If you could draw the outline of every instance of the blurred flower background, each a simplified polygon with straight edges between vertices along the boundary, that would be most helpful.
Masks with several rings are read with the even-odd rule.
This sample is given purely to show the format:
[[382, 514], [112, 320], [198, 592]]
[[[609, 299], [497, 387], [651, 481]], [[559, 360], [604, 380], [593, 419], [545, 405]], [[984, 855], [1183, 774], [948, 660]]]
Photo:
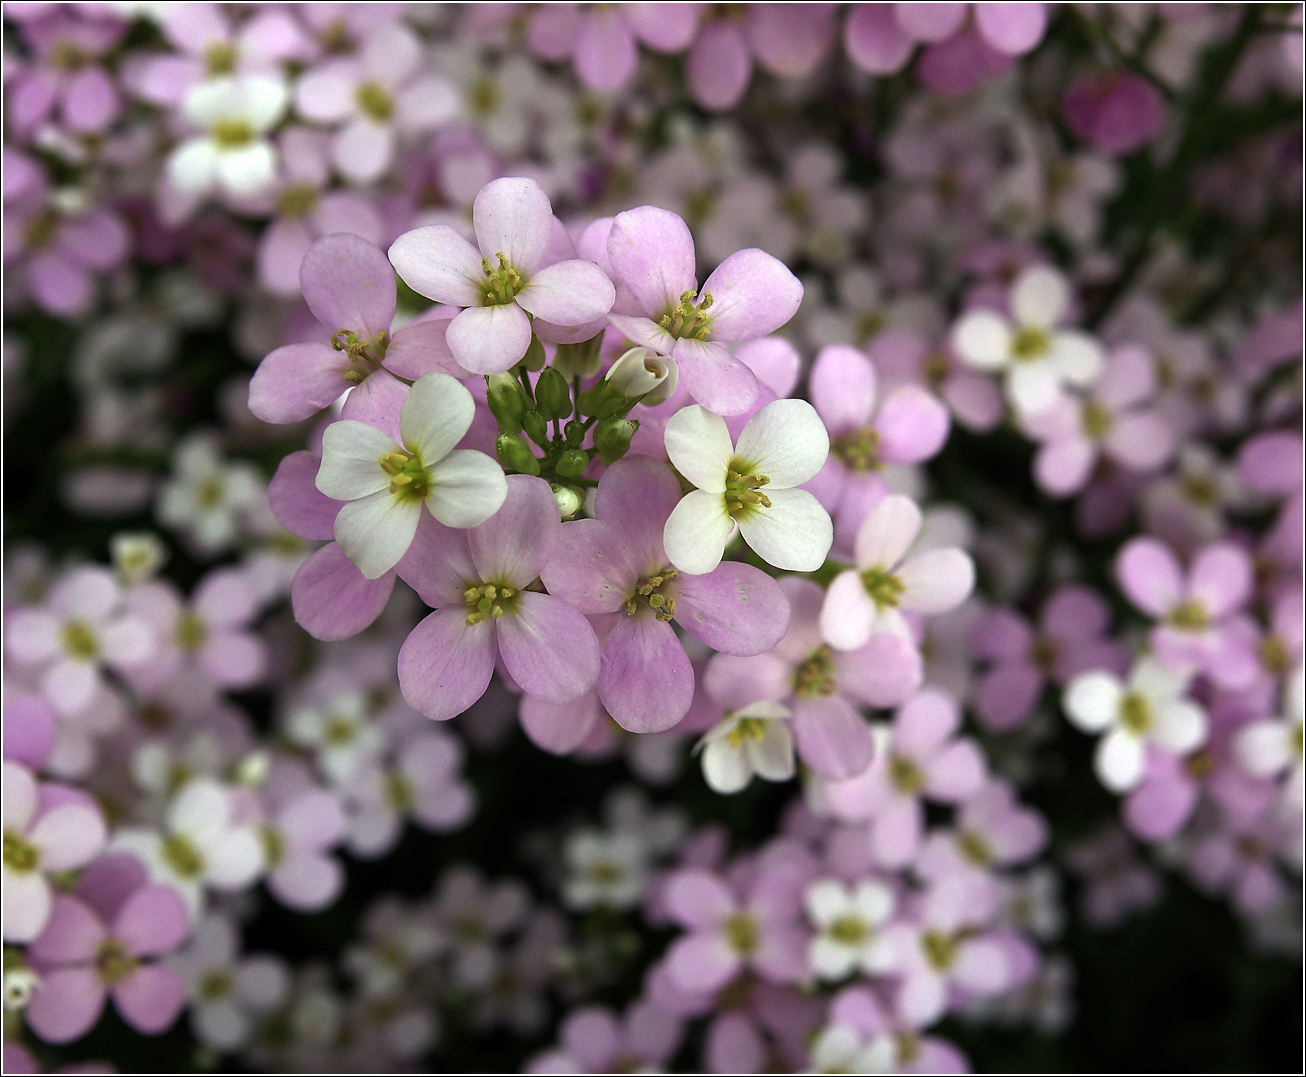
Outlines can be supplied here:
[[3, 8], [4, 850], [4, 1071], [869, 1072], [1288, 1071], [1300, 1063], [1303, 774], [1301, 4], [410, 4], [6, 3]]

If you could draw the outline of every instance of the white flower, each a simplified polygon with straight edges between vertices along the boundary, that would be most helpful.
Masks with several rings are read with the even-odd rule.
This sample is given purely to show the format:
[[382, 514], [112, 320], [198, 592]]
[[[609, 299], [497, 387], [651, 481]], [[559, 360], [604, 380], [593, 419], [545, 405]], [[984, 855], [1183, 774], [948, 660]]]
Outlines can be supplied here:
[[205, 886], [221, 890], [241, 890], [251, 885], [263, 871], [265, 860], [264, 848], [253, 820], [240, 819], [231, 790], [213, 779], [203, 778], [189, 781], [169, 804], [164, 815], [164, 832], [143, 828], [124, 828], [113, 840], [109, 850], [133, 853], [144, 863], [152, 881], [173, 887], [184, 900], [193, 921], [200, 915]]
[[1183, 698], [1191, 677], [1178, 674], [1153, 658], [1141, 658], [1133, 665], [1127, 684], [1106, 671], [1092, 671], [1075, 678], [1066, 689], [1063, 702], [1070, 722], [1085, 732], [1105, 733], [1097, 747], [1094, 763], [1097, 774], [1107, 789], [1123, 794], [1137, 786], [1143, 775], [1146, 743], [1151, 742], [1174, 753], [1185, 754], [1197, 748], [1206, 737], [1206, 715], [1199, 706]]
[[793, 737], [785, 721], [791, 712], [775, 701], [759, 701], [727, 714], [724, 719], [704, 735], [700, 743], [704, 779], [715, 792], [726, 794], [738, 792], [747, 786], [755, 774], [769, 781], [786, 781], [794, 776], [795, 770]]
[[922, 530], [922, 515], [915, 502], [901, 494], [886, 495], [865, 517], [855, 538], [856, 569], [842, 572], [832, 581], [821, 611], [820, 626], [825, 642], [841, 650], [854, 650], [864, 645], [874, 634], [889, 633], [911, 639], [911, 632], [900, 610], [929, 614], [943, 613], [960, 605], [972, 591], [975, 577], [974, 563], [964, 551], [952, 547], [926, 549], [905, 557]]
[[183, 532], [198, 551], [204, 554], [215, 554], [229, 548], [239, 535], [241, 519], [263, 498], [265, 486], [255, 466], [242, 462], [226, 463], [220, 457], [214, 443], [205, 435], [197, 435], [184, 441], [176, 451], [173, 463], [173, 477], [160, 491], [156, 512], [161, 523]]
[[387, 746], [387, 739], [381, 725], [370, 718], [363, 695], [359, 692], [345, 691], [334, 694], [324, 707], [306, 706], [295, 711], [290, 718], [288, 732], [292, 741], [316, 751], [318, 767], [333, 783], [340, 785], [348, 782], [364, 765], [379, 758]]
[[581, 911], [600, 906], [615, 908], [631, 908], [639, 903], [648, 885], [648, 852], [646, 844], [633, 833], [608, 833], [592, 830], [581, 830], [569, 836], [564, 846], [564, 857], [570, 874], [562, 888], [563, 900], [570, 909]]
[[811, 1069], [805, 1072], [820, 1074], [882, 1073], [891, 1071], [898, 1061], [894, 1038], [886, 1034], [875, 1036], [868, 1043], [859, 1032], [847, 1026], [835, 1024], [824, 1028], [813, 1042], [810, 1051]]
[[110, 542], [111, 557], [118, 576], [123, 583], [130, 585], [142, 582], [152, 578], [167, 560], [168, 551], [162, 540], [152, 532], [127, 533], [119, 532], [112, 536]]
[[368, 579], [377, 579], [393, 568], [405, 554], [418, 528], [423, 504], [435, 519], [450, 527], [471, 528], [492, 516], [504, 502], [508, 488], [499, 464], [479, 451], [454, 449], [470, 427], [476, 409], [472, 396], [455, 378], [434, 372], [416, 380], [399, 414], [402, 447], [380, 429], [356, 420], [339, 420], [324, 432], [322, 461], [315, 484], [328, 497], [348, 502], [338, 513], [334, 526], [335, 540]]
[[219, 914], [210, 914], [200, 922], [191, 941], [186, 948], [167, 961], [186, 982], [190, 999], [190, 1021], [198, 1039], [219, 1051], [229, 1052], [243, 1046], [249, 1039], [257, 1016], [281, 1006], [288, 992], [289, 981], [286, 969], [280, 960], [269, 956], [241, 957], [235, 928], [229, 920]]
[[623, 353], [611, 366], [605, 376], [605, 380], [610, 383], [626, 397], [639, 399], [644, 405], [652, 407], [664, 402], [675, 393], [678, 380], [678, 369], [673, 358], [657, 354], [649, 348], [636, 346]]
[[1299, 811], [1303, 800], [1304, 771], [1303, 758], [1303, 716], [1304, 706], [1303, 667], [1298, 667], [1288, 683], [1284, 693], [1284, 716], [1252, 722], [1238, 732], [1233, 743], [1236, 756], [1247, 771], [1259, 777], [1271, 777], [1287, 771], [1284, 791], [1286, 803], [1296, 805]]
[[804, 400], [782, 399], [769, 403], [748, 420], [735, 446], [723, 418], [696, 404], [682, 409], [668, 422], [665, 434], [666, 451], [676, 469], [698, 488], [679, 501], [665, 525], [664, 544], [669, 559], [678, 570], [690, 574], [706, 574], [719, 566], [725, 547], [738, 529], [755, 552], [774, 567], [797, 572], [815, 571], [824, 561], [834, 538], [830, 517], [811, 493], [794, 488], [816, 476], [829, 453], [829, 437], [815, 409]]
[[1103, 365], [1102, 348], [1095, 339], [1082, 331], [1054, 328], [1065, 313], [1069, 299], [1069, 285], [1061, 273], [1043, 265], [1024, 270], [1011, 287], [1010, 304], [1015, 322], [991, 310], [974, 310], [964, 315], [953, 328], [952, 343], [958, 355], [971, 366], [984, 370], [1005, 371], [1007, 395], [1020, 413], [1030, 415], [1044, 411], [1057, 402], [1063, 383], [1084, 388], [1096, 379]]
[[260, 75], [221, 78], [193, 86], [184, 99], [183, 110], [188, 120], [208, 134], [187, 140], [173, 150], [167, 161], [168, 178], [178, 190], [201, 195], [219, 187], [232, 196], [245, 197], [261, 192], [273, 182], [276, 169], [276, 154], [265, 135], [280, 120], [287, 103], [287, 89], [279, 79]]
[[895, 952], [890, 940], [878, 932], [894, 909], [894, 895], [883, 883], [870, 879], [864, 880], [851, 892], [834, 879], [823, 879], [810, 884], [805, 895], [805, 905], [808, 917], [818, 932], [809, 945], [808, 962], [813, 971], [821, 980], [841, 980], [857, 970], [873, 975], [886, 973], [895, 965]]

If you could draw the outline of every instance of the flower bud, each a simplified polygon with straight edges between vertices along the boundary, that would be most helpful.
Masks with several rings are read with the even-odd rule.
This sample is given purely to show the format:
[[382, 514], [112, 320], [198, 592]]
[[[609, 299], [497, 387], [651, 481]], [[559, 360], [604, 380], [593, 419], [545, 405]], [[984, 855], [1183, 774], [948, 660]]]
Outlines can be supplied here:
[[545, 447], [549, 441], [546, 421], [538, 411], [533, 409], [527, 412], [523, 417], [522, 426], [527, 436], [538, 445]]
[[637, 345], [621, 355], [606, 374], [605, 380], [621, 392], [624, 397], [640, 400], [649, 407], [662, 403], [675, 391], [678, 379], [677, 366], [672, 358], [658, 355], [648, 348]]
[[554, 367], [547, 367], [540, 374], [535, 386], [536, 409], [545, 420], [561, 419], [570, 415], [572, 408], [570, 392], [565, 378]]
[[530, 475], [538, 475], [540, 471], [539, 463], [526, 440], [519, 435], [503, 433], [496, 438], [496, 455], [502, 467]]
[[487, 403], [498, 424], [500, 432], [514, 434], [520, 431], [523, 417], [529, 405], [516, 379], [510, 373], [502, 373], [486, 377], [487, 391]]
[[636, 421], [613, 417], [600, 421], [594, 429], [593, 441], [603, 465], [609, 465], [622, 458], [629, 449], [631, 440], [639, 425]]
[[520, 365], [528, 371], [535, 371], [541, 369], [547, 360], [542, 343], [536, 335], [532, 333], [531, 340], [525, 353], [520, 361]]
[[562, 454], [556, 465], [556, 470], [559, 475], [566, 477], [573, 477], [581, 475], [589, 464], [589, 456], [585, 451], [578, 449], [569, 449]]
[[550, 484], [559, 510], [560, 516], [563, 521], [571, 519], [581, 510], [584, 504], [584, 495], [581, 491], [573, 487], [557, 484]]
[[583, 377], [591, 377], [598, 373], [601, 366], [601, 350], [604, 334], [601, 332], [588, 340], [575, 344], [560, 344], [556, 346], [553, 364], [565, 378]]

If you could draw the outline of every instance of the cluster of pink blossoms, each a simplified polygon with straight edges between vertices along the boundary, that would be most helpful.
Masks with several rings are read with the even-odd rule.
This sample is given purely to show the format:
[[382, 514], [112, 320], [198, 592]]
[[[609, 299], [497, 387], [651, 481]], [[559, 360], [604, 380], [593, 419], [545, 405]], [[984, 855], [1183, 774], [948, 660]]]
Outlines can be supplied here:
[[[538, 1072], [956, 1072], [991, 1064], [938, 1022], [1021, 1024], [1057, 1036], [1075, 1011], [1064, 889], [1089, 927], [1106, 932], [1184, 884], [1228, 904], [1260, 951], [1300, 951], [1303, 746], [1301, 287], [1282, 224], [1300, 211], [1301, 16], [1260, 5], [834, 4], [11, 4], [4, 6], [5, 415], [14, 494], [3, 611], [5, 1072], [82, 1065], [103, 1019], [147, 1038], [187, 1026], [185, 1065], [327, 1072], [502, 1065]], [[1204, 134], [1212, 109], [1243, 142]], [[1066, 815], [1061, 783], [1098, 815]]]

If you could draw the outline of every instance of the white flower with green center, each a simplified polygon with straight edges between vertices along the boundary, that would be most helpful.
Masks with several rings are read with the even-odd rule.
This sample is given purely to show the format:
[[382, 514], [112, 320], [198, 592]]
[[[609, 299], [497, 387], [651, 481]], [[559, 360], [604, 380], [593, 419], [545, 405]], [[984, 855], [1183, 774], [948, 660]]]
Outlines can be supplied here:
[[1084, 732], [1105, 734], [1098, 743], [1094, 762], [1096, 773], [1107, 788], [1116, 793], [1127, 793], [1142, 781], [1146, 746], [1149, 741], [1172, 753], [1186, 754], [1198, 748], [1206, 738], [1207, 722], [1203, 708], [1185, 698], [1191, 675], [1179, 674], [1155, 659], [1146, 657], [1136, 661], [1126, 682], [1106, 671], [1097, 670], [1077, 676], [1066, 689], [1063, 702], [1068, 719]]
[[598, 907], [622, 909], [635, 907], [643, 897], [649, 881], [649, 852], [645, 843], [632, 833], [608, 832], [585, 829], [569, 835], [564, 845], [564, 857], [569, 873], [562, 889], [563, 902], [572, 910], [583, 911]]
[[817, 475], [829, 454], [829, 437], [815, 409], [806, 401], [781, 398], [763, 407], [746, 424], [735, 446], [723, 418], [697, 404], [682, 409], [668, 422], [665, 434], [666, 451], [677, 471], [697, 488], [678, 503], [665, 524], [664, 546], [671, 563], [680, 571], [696, 576], [713, 571], [720, 563], [726, 546], [738, 530], [759, 557], [777, 568], [799, 572], [815, 571], [824, 562], [833, 540], [831, 519], [812, 494], [795, 488]]
[[768, 781], [786, 781], [794, 776], [795, 769], [793, 737], [785, 721], [791, 714], [787, 708], [775, 701], [759, 701], [727, 714], [724, 719], [704, 735], [699, 744], [704, 778], [713, 791], [724, 794], [734, 793], [746, 788], [754, 774]]
[[276, 174], [276, 153], [265, 135], [282, 117], [287, 103], [287, 91], [280, 79], [262, 75], [223, 77], [194, 86], [187, 94], [182, 107], [187, 119], [206, 134], [182, 142], [167, 159], [167, 177], [176, 188], [191, 195], [204, 195], [217, 188], [234, 197], [248, 197], [269, 188]]
[[471, 528], [485, 521], [501, 507], [508, 491], [501, 466], [480, 451], [454, 449], [470, 427], [476, 407], [470, 393], [455, 379], [435, 372], [417, 380], [400, 411], [401, 446], [382, 430], [357, 420], [341, 420], [328, 427], [323, 438], [322, 462], [316, 480], [317, 488], [329, 497], [348, 502], [337, 514], [333, 531], [338, 544], [368, 579], [377, 579], [393, 568], [409, 549], [425, 507], [436, 520], [452, 528]]
[[958, 321], [952, 331], [952, 346], [964, 362], [978, 369], [1005, 372], [1007, 396], [1023, 416], [1038, 414], [1053, 406], [1059, 400], [1063, 384], [1084, 388], [1097, 379], [1104, 362], [1101, 346], [1096, 339], [1080, 330], [1057, 328], [1069, 307], [1070, 287], [1063, 274], [1045, 265], [1028, 268], [1015, 280], [1010, 293], [1011, 319], [990, 310], [971, 310]]
[[833, 879], [823, 879], [810, 884], [805, 895], [805, 906], [809, 919], [818, 932], [809, 945], [808, 960], [811, 968], [819, 978], [832, 981], [841, 980], [857, 971], [872, 975], [882, 974], [894, 967], [896, 955], [892, 943], [879, 931], [894, 910], [894, 896], [887, 886], [873, 879], [864, 880], [852, 891]]

